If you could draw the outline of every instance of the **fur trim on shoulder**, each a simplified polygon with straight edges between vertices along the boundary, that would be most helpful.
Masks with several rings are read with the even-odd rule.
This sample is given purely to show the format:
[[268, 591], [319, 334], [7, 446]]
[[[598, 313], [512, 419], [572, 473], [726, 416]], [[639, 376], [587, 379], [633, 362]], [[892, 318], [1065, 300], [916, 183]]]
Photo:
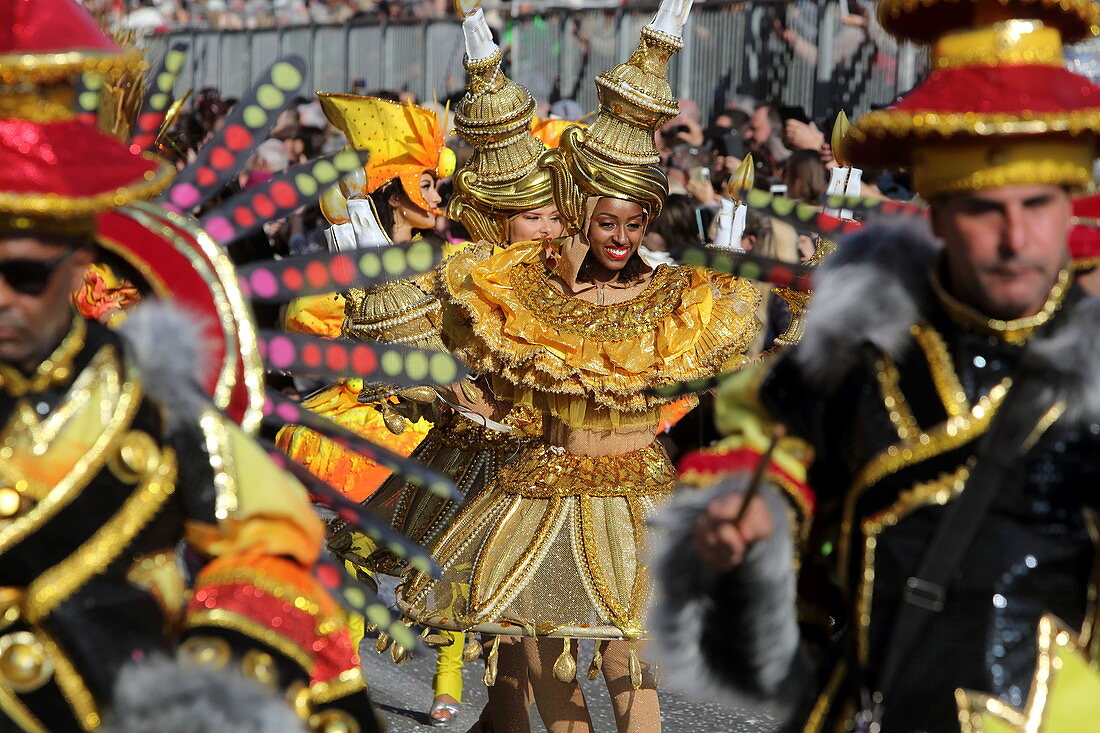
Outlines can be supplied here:
[[171, 301], [148, 300], [129, 312], [119, 331], [127, 346], [128, 354], [137, 368], [146, 394], [165, 408], [170, 429], [197, 419], [210, 402], [210, 398], [201, 387], [211, 366], [209, 356], [212, 350], [206, 347], [205, 324], [203, 320]]
[[103, 728], [105, 733], [209, 733], [215, 731], [232, 731], [236, 733], [305, 733], [305, 726], [285, 700], [236, 673], [179, 663], [160, 657], [128, 665], [123, 668], [116, 683], [114, 703]]
[[793, 353], [805, 372], [824, 386], [834, 385], [849, 371], [863, 346], [869, 344], [893, 356], [899, 356], [909, 341], [909, 330], [929, 304], [932, 294], [926, 278], [933, 260], [941, 246], [934, 238], [925, 220], [885, 220], [870, 224], [842, 241], [837, 251], [825, 260], [815, 276], [816, 287], [806, 320], [805, 336]]
[[1027, 377], [1052, 391], [1042, 397], [1052, 403], [1059, 400], [1065, 403], [1067, 409], [1061, 418], [1062, 424], [1076, 428], [1100, 422], [1100, 327], [1100, 297], [1089, 297], [1077, 303], [1067, 312], [1060, 314], [1054, 324], [1064, 319], [1064, 324], [1049, 335], [1037, 338], [1026, 350], [1022, 369]]
[[741, 566], [717, 579], [706, 570], [695, 552], [692, 536], [699, 517], [710, 502], [724, 495], [745, 490], [748, 476], [727, 479], [704, 491], [685, 490], [678, 493], [657, 518], [652, 563], [655, 575], [655, 598], [649, 623], [653, 638], [649, 652], [660, 665], [665, 683], [693, 697], [717, 701], [734, 707], [755, 709], [767, 714], [785, 716], [803, 697], [812, 683], [809, 666], [800, 651], [800, 633], [796, 616], [793, 550], [787, 508], [782, 497], [770, 488], [760, 492], [771, 512], [775, 529], [770, 537], [752, 546]]

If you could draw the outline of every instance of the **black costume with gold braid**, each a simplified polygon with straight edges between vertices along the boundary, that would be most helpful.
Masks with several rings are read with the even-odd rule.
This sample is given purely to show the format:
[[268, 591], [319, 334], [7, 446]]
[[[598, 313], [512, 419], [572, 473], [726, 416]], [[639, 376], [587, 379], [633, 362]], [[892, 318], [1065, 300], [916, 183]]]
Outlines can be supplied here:
[[[290, 556], [266, 556], [247, 527], [264, 523], [276, 546], [288, 550], [318, 533], [303, 491], [298, 506], [283, 505], [286, 511], [306, 510], [302, 523], [276, 515], [260, 518], [249, 507], [248, 486], [234, 486], [244, 473], [282, 496], [294, 486], [236, 426], [211, 410], [192, 420], [145, 393], [142, 377], [120, 336], [95, 322], [77, 319], [40, 379], [28, 378], [0, 363], [0, 658], [0, 731], [91, 731], [110, 718], [120, 670], [158, 656], [172, 657], [249, 677], [288, 696], [315, 731], [342, 720], [371, 731], [374, 721], [357, 667], [327, 685], [309, 687], [311, 676], [326, 677], [325, 667], [350, 652], [341, 614], [330, 600], [309, 591], [307, 574], [295, 578], [300, 563]], [[184, 581], [175, 552], [184, 537], [212, 562], [189, 583], [196, 590], [185, 610]], [[304, 724], [289, 704], [281, 714], [293, 726]], [[216, 695], [202, 704], [219, 705]]]

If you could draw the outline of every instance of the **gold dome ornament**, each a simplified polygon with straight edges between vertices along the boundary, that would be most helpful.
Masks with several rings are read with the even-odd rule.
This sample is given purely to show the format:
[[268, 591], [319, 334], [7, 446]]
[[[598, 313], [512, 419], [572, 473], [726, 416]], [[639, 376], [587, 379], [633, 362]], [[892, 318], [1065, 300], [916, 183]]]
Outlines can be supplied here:
[[1088, 661], [1085, 645], [1055, 617], [1047, 615], [1041, 618], [1038, 631], [1038, 660], [1027, 703], [1023, 710], [1017, 710], [988, 695], [960, 689], [956, 691], [961, 733], [1075, 733], [1093, 729], [1100, 716], [1100, 674]]
[[463, 224], [474, 239], [500, 243], [507, 242], [507, 221], [510, 216], [554, 203], [549, 172], [537, 166], [546, 147], [530, 132], [536, 104], [529, 90], [505, 76], [501, 70], [502, 50], [494, 43], [481, 8], [474, 8], [463, 22], [466, 52], [463, 62], [469, 77], [465, 94], [457, 107], [454, 120], [457, 134], [474, 148], [475, 153], [454, 178], [454, 193], [448, 209], [449, 216]]
[[652, 221], [659, 215], [668, 191], [667, 177], [658, 165], [660, 158], [654, 144], [654, 135], [659, 127], [680, 112], [667, 77], [668, 64], [671, 57], [683, 47], [681, 33], [694, 0], [663, 0], [653, 21], [642, 29], [639, 44], [627, 61], [600, 74], [595, 80], [600, 111], [587, 131], [579, 126], [568, 127], [562, 134], [559, 148], [544, 155], [543, 164], [550, 168], [559, 210], [570, 226], [578, 231], [583, 224], [585, 201], [592, 196], [609, 196], [634, 201], [646, 209]]

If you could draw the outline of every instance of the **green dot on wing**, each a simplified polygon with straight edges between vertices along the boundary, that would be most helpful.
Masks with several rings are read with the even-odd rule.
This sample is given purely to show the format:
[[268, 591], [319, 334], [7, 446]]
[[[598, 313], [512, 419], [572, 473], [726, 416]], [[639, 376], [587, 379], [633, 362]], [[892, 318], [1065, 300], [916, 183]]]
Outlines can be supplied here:
[[101, 75], [94, 73], [87, 73], [82, 76], [82, 82], [86, 89], [93, 91], [100, 89], [104, 83]]
[[385, 272], [391, 275], [401, 274], [407, 270], [407, 259], [406, 254], [401, 248], [395, 247], [390, 247], [385, 249], [382, 255], [382, 264]]
[[164, 65], [169, 72], [178, 73], [182, 68], [184, 60], [186, 56], [184, 52], [176, 50], [170, 50], [165, 58]]
[[366, 608], [366, 616], [369, 621], [375, 625], [381, 628], [388, 626], [391, 622], [391, 617], [390, 613], [386, 607], [380, 604], [372, 604]]
[[301, 74], [298, 69], [291, 64], [286, 62], [279, 62], [274, 65], [271, 70], [271, 79], [273, 83], [281, 89], [287, 91], [293, 91], [298, 89], [301, 85], [303, 80]]
[[426, 557], [422, 556], [418, 556], [411, 559], [409, 564], [421, 573], [428, 574], [431, 569]]
[[407, 266], [407, 268], [419, 272], [424, 272], [430, 269], [434, 262], [434, 252], [432, 246], [426, 242], [418, 242], [405, 250]]
[[318, 189], [318, 183], [315, 178], [305, 173], [299, 173], [294, 178], [295, 184], [301, 194], [308, 197], [316, 193]]
[[436, 495], [444, 497], [450, 497], [451, 493], [450, 487], [444, 483], [437, 482], [431, 484], [429, 488]]
[[345, 149], [335, 155], [332, 162], [341, 172], [351, 171], [361, 167], [360, 158], [356, 152], [350, 149]]
[[322, 160], [315, 165], [312, 170], [312, 175], [319, 181], [323, 183], [331, 183], [335, 181], [339, 178], [339, 171], [328, 160]]
[[415, 645], [415, 640], [408, 628], [400, 624], [394, 624], [389, 631], [395, 642], [406, 649], [412, 649]]
[[81, 108], [88, 111], [96, 110], [98, 108], [100, 97], [99, 93], [94, 91], [85, 91], [80, 94], [78, 100]]
[[412, 353], [407, 355], [405, 366], [405, 372], [407, 376], [416, 381], [421, 381], [427, 376], [429, 369], [427, 360], [422, 354], [416, 353]]
[[381, 261], [377, 254], [371, 252], [360, 257], [359, 262], [359, 268], [365, 277], [377, 277], [381, 272]]
[[396, 556], [404, 559], [407, 555], [405, 548], [399, 544], [394, 543], [387, 546], [387, 547], [390, 552]]
[[168, 95], [163, 93], [158, 92], [150, 97], [150, 104], [154, 109], [161, 110], [166, 108], [168, 101]]
[[156, 85], [159, 90], [163, 92], [170, 92], [174, 86], [175, 76], [169, 72], [163, 72], [157, 76]]
[[285, 95], [273, 86], [269, 84], [264, 84], [257, 89], [256, 98], [260, 105], [266, 109], [273, 109], [282, 105], [285, 100]]
[[429, 370], [432, 380], [439, 384], [449, 384], [454, 382], [457, 378], [457, 368], [453, 359], [445, 354], [433, 354], [429, 360]]
[[383, 371], [390, 376], [395, 376], [402, 373], [403, 369], [403, 360], [400, 352], [389, 350], [383, 353], [380, 361]]
[[344, 590], [344, 596], [353, 607], [357, 608], [361, 608], [366, 604], [367, 600], [365, 593], [361, 589], [353, 587], [346, 587]]
[[256, 105], [247, 105], [243, 111], [242, 118], [245, 124], [250, 128], [258, 128], [265, 124], [268, 118], [267, 111]]

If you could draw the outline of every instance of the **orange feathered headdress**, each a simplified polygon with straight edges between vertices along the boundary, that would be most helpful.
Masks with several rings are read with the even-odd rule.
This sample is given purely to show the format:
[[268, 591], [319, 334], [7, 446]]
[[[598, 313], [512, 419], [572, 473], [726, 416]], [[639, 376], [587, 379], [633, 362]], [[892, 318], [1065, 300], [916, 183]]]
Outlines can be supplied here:
[[455, 159], [453, 152], [444, 146], [444, 134], [436, 113], [410, 103], [402, 104], [372, 97], [319, 92], [320, 103], [328, 119], [343, 132], [354, 149], [369, 152], [370, 157], [365, 167], [367, 178], [366, 193], [370, 193], [396, 177], [411, 200], [425, 210], [429, 209], [419, 189], [419, 178], [425, 171], [441, 178], [454, 173]]

